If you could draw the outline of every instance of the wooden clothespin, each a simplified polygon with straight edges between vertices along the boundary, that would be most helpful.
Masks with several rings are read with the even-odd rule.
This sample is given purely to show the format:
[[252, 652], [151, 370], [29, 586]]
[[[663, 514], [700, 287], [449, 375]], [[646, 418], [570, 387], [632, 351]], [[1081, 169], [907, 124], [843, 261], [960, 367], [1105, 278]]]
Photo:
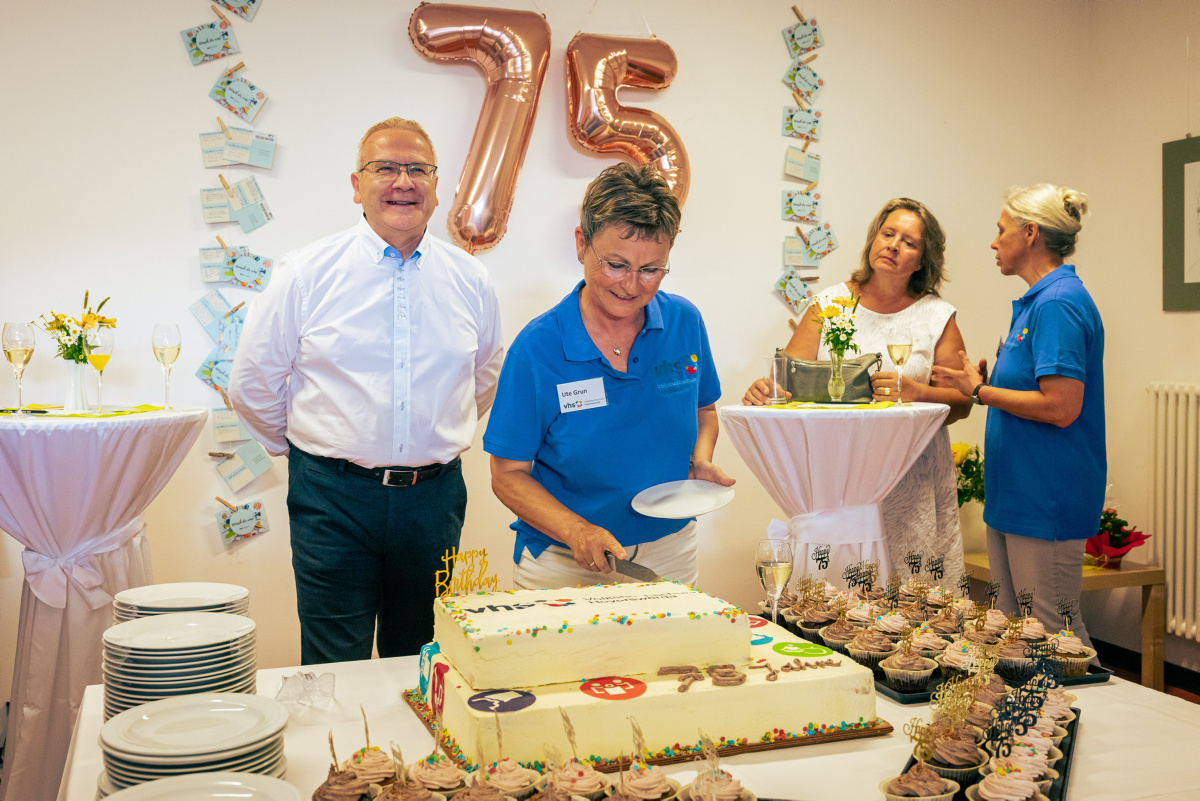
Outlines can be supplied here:
[[807, 20], [800, 10], [797, 6], [793, 5], [792, 10], [801, 23], [807, 23]]
[[801, 61], [800, 64], [807, 64], [813, 61], [817, 58], [819, 54], [814, 53], [809, 56]]
[[245, 305], [245, 301], [242, 301], [228, 311], [223, 315], [223, 318], [227, 318], [229, 317]]
[[211, 8], [214, 13], [221, 21], [227, 25], [231, 24], [229, 20], [221, 11], [216, 5], [212, 5]]
[[793, 318], [789, 318], [788, 323], [789, 321], [789, 326], [794, 330], [797, 326], [797, 321]]
[[218, 391], [222, 398], [226, 406], [229, 411], [233, 411], [233, 408], [227, 395], [223, 388], [214, 384], [214, 388]]
[[818, 185], [819, 181], [812, 181], [804, 191], [808, 193], [812, 192]]
[[215, 496], [215, 499], [230, 510], [233, 511], [237, 511], [238, 507], [230, 503], [219, 496]]
[[211, 457], [224, 458], [232, 458], [235, 454], [223, 452], [210, 452], [207, 454]]
[[807, 246], [808, 240], [803, 231], [798, 224], [795, 228], [797, 234]]
[[801, 149], [801, 152], [806, 152], [812, 141], [811, 139], [805, 139], [804, 143]]
[[218, 177], [227, 194], [231, 198], [235, 197], [233, 191], [223, 175], [219, 174], [218, 173]]
[[222, 74], [222, 78], [230, 77], [235, 73], [244, 68], [245, 66], [244, 62], [239, 62], [238, 64], [226, 71]]
[[803, 110], [808, 111], [808, 104], [798, 90], [793, 90], [792, 94], [793, 98], [799, 107]]
[[232, 138], [231, 134], [228, 128], [221, 118], [218, 116], [216, 119], [224, 135], [227, 140], [231, 140]]
[[[234, 252], [227, 246], [219, 235], [215, 238], [221, 246], [225, 252], [230, 258], [234, 258], [235, 256]], [[223, 177], [222, 179], [222, 183], [225, 184]], [[228, 187], [226, 184], [226, 190]]]

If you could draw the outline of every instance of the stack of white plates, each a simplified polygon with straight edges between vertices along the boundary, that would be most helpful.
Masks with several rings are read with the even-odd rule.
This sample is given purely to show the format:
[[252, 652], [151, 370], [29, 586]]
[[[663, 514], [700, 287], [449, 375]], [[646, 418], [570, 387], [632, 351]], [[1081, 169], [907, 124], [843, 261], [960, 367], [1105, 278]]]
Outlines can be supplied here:
[[142, 617], [184, 612], [209, 612], [247, 615], [249, 607], [249, 592], [246, 588], [231, 584], [187, 582], [151, 585], [124, 590], [113, 596], [114, 624]]
[[124, 790], [119, 791], [108, 797], [110, 801], [210, 801], [231, 801], [306, 801], [298, 789], [279, 779], [247, 773], [222, 772], [220, 773], [195, 774], [159, 779]]
[[244, 616], [221, 613], [181, 613], [136, 619], [110, 627], [103, 635], [102, 673], [105, 687], [104, 702], [105, 720], [136, 705], [170, 697], [213, 692], [252, 693], [256, 692], [256, 638], [254, 621]]
[[102, 726], [99, 739], [105, 769], [98, 777], [98, 797], [103, 798], [118, 791], [160, 779], [191, 774], [235, 771], [282, 778], [287, 770], [283, 749], [283, 734], [288, 721], [288, 712], [280, 703], [270, 698], [232, 693], [210, 693], [159, 700], [118, 714]]

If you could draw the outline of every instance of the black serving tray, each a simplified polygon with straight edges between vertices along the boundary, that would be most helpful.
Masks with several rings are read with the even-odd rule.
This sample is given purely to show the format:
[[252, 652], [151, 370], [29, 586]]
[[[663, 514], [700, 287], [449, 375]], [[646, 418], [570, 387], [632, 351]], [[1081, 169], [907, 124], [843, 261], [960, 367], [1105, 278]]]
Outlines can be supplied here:
[[[939, 668], [934, 671], [924, 691], [911, 693], [901, 693], [888, 686], [882, 678], [876, 678], [875, 683], [877, 692], [898, 703], [907, 705], [914, 704], [924, 704], [930, 701], [933, 693], [944, 681]], [[1056, 681], [1063, 686], [1071, 686], [1102, 683], [1106, 682], [1113, 673], [1110, 669], [1089, 665], [1087, 673], [1081, 676], [1073, 677], [1056, 677]]]
[[[1054, 768], [1060, 776], [1051, 785], [1047, 797], [1052, 801], [1065, 801], [1076, 742], [1081, 713], [1080, 709], [1072, 707], [1071, 711], [1075, 714], [1075, 719], [1071, 721], [1065, 726], [1067, 734], [1060, 743], [1059, 748], [1063, 754], [1062, 758], [1056, 763]], [[978, 776], [969, 784], [961, 786], [959, 792], [954, 795], [953, 801], [967, 801], [966, 794], [967, 787], [981, 780], [983, 776]], [[907, 772], [917, 761], [911, 755], [904, 766], [903, 772]]]

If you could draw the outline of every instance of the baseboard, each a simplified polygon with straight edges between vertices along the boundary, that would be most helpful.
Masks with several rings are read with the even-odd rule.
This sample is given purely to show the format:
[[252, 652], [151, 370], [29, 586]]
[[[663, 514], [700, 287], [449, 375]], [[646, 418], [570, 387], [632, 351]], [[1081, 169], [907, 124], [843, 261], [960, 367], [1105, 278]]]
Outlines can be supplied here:
[[[1097, 656], [1104, 665], [1123, 669], [1141, 675], [1141, 653], [1113, 644], [1093, 639], [1092, 643], [1097, 651]], [[1200, 696], [1200, 673], [1168, 662], [1164, 664], [1164, 680], [1166, 685], [1179, 688]]]

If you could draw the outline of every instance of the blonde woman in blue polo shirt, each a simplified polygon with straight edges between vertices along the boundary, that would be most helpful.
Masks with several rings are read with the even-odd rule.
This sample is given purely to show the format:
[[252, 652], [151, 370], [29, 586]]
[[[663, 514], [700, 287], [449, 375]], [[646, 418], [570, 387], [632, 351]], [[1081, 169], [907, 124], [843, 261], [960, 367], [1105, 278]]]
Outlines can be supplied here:
[[645, 517], [632, 509], [631, 500], [641, 489], [690, 477], [729, 486], [735, 482], [711, 462], [718, 429], [715, 403], [721, 393], [704, 323], [696, 307], [681, 297], [658, 291], [669, 270], [669, 254], [681, 222], [679, 205], [665, 180], [650, 167], [621, 164], [605, 169], [587, 189], [574, 239], [585, 277], [558, 305], [531, 321], [514, 340], [503, 367], [483, 446], [491, 457], [492, 487], [498, 498], [515, 514], [514, 585], [519, 588], [563, 587], [602, 582], [610, 572], [605, 553], [640, 562], [664, 577], [694, 584], [698, 579], [695, 521]]
[[[1012, 322], [988, 383], [985, 359], [976, 368], [963, 353], [963, 370], [934, 367], [934, 382], [957, 389], [988, 409], [985, 445], [985, 519], [990, 567], [1000, 585], [999, 606], [1007, 615], [1018, 612], [1015, 593], [1025, 589], [1034, 593], [1034, 615], [1049, 628], [1057, 621], [1056, 604], [1062, 598], [1078, 599], [1085, 539], [1098, 531], [1107, 474], [1102, 366], [1105, 333], [1098, 310], [1067, 258], [1072, 255], [1088, 204], [1086, 195], [1064, 187], [1043, 184], [1009, 191], [992, 246], [1002, 275], [1018, 276], [1030, 287], [1013, 305]], [[1072, 621], [1076, 637], [1092, 648], [1081, 616]]]

